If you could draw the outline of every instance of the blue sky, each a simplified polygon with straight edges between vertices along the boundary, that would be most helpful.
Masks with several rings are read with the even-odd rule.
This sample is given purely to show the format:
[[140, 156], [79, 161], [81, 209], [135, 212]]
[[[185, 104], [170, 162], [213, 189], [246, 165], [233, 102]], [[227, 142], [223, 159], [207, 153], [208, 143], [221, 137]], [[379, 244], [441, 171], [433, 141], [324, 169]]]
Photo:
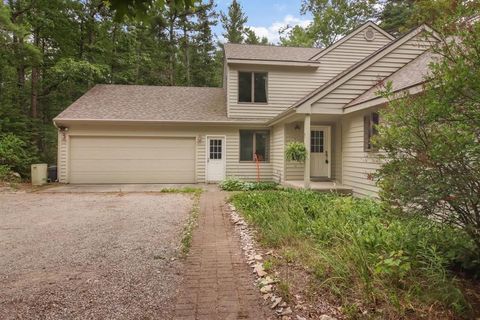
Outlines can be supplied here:
[[[270, 42], [278, 43], [278, 30], [288, 25], [290, 26], [299, 25], [305, 26], [311, 21], [311, 17], [300, 15], [301, 0], [238, 0], [248, 18], [247, 26], [251, 28], [256, 32], [258, 36], [266, 36]], [[221, 11], [226, 12], [232, 0], [216, 0], [217, 7], [217, 11]], [[223, 38], [221, 35], [223, 31], [219, 22], [214, 28], [215, 33], [221, 41]]]

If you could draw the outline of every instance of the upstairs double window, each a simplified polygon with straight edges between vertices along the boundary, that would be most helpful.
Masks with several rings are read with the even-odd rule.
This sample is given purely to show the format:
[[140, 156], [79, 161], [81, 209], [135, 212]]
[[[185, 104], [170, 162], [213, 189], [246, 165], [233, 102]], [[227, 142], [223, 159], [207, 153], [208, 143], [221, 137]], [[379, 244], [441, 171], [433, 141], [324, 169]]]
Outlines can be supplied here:
[[243, 72], [238, 72], [238, 102], [243, 103], [267, 103], [267, 92], [268, 74], [265, 72], [245, 72], [241, 71]]

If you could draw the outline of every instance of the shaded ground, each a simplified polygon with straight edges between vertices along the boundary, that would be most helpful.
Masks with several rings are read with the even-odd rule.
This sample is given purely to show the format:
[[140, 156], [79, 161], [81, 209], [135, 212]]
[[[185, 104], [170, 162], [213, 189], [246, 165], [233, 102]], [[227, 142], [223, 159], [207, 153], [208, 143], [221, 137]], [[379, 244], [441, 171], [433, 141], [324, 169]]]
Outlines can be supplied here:
[[0, 194], [0, 289], [0, 312], [2, 319], [24, 318], [29, 319], [92, 319], [162, 319], [171, 317], [174, 299], [178, 289], [180, 264], [175, 258], [178, 253], [182, 229], [192, 205], [192, 200], [189, 195], [171, 194], [52, 194], [24, 193], [20, 194]]

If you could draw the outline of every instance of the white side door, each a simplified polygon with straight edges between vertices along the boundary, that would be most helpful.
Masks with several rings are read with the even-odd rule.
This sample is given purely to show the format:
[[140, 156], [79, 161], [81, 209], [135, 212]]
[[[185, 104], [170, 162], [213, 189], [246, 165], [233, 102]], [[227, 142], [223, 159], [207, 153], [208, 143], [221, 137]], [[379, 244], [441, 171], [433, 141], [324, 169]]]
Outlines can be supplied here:
[[225, 153], [226, 155], [225, 142], [225, 137], [213, 137], [207, 137], [206, 164], [207, 178], [207, 182], [217, 182], [222, 180], [225, 178], [226, 164]]
[[331, 163], [330, 158], [330, 126], [312, 126], [311, 133], [310, 161], [311, 171], [311, 177], [331, 177], [330, 170]]

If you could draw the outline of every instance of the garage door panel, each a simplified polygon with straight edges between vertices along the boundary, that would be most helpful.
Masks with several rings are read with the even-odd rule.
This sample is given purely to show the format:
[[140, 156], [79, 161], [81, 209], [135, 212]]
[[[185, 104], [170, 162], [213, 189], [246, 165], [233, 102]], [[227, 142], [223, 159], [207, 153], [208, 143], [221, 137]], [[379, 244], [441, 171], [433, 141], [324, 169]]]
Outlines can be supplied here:
[[192, 169], [190, 166], [193, 160], [189, 159], [164, 160], [162, 159], [144, 159], [136, 160], [132, 159], [124, 160], [94, 160], [75, 160], [75, 172], [86, 172], [93, 171], [91, 172], [112, 171], [144, 171], [148, 172], [155, 171], [169, 171], [173, 170], [178, 171], [191, 171], [184, 168]]
[[143, 173], [139, 172], [133, 175], [120, 172], [118, 173], [112, 173], [104, 174], [100, 173], [80, 174], [74, 174], [71, 178], [77, 183], [172, 183], [173, 180], [176, 183], [192, 183], [190, 173], [181, 174], [173, 173], [168, 173], [160, 177], [154, 174], [147, 173]]
[[190, 149], [182, 148], [164, 148], [148, 149], [148, 150], [140, 148], [112, 148], [104, 149], [96, 147], [94, 148], [76, 148], [72, 150], [71, 155], [72, 159], [81, 160], [128, 160], [143, 159], [148, 160], [161, 159], [172, 160], [183, 159], [194, 160], [194, 155]]
[[195, 140], [183, 138], [119, 137], [72, 137], [70, 144], [70, 183], [191, 183], [195, 182]]
[[98, 136], [86, 137], [78, 136], [73, 138], [71, 143], [78, 147], [84, 147], [88, 148], [95, 147], [125, 147], [126, 143], [131, 148], [138, 148], [149, 147], [153, 148], [158, 147], [176, 147], [180, 145], [189, 146], [191, 145], [194, 139], [193, 138], [171, 137], [130, 137], [120, 136], [104, 137]]

